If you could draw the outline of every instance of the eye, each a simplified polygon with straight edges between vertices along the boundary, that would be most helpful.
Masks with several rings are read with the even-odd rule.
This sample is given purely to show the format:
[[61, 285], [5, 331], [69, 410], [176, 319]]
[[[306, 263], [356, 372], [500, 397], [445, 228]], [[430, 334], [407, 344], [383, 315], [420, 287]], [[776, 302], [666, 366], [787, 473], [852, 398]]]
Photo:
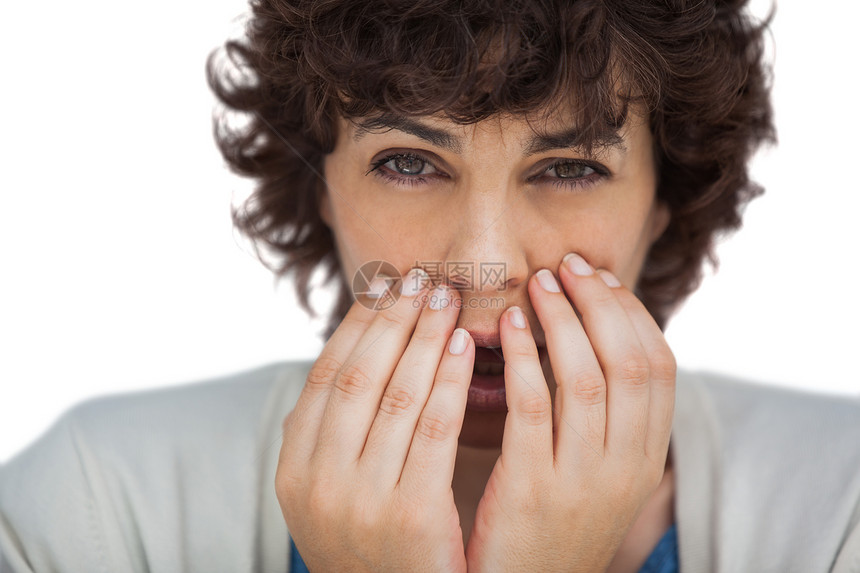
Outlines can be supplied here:
[[385, 180], [400, 185], [412, 186], [426, 183], [429, 179], [447, 177], [445, 173], [439, 171], [428, 157], [411, 152], [399, 152], [388, 154], [372, 163], [371, 168], [365, 175], [372, 173]]
[[611, 172], [603, 166], [589, 161], [565, 159], [553, 162], [536, 175], [527, 179], [533, 183], [547, 182], [556, 186], [563, 186], [569, 188], [585, 188], [595, 184], [608, 177]]
[[431, 175], [438, 172], [431, 162], [425, 158], [413, 153], [395, 153], [373, 162], [373, 166], [368, 173], [383, 168], [398, 174], [407, 176], [426, 175]]
[[[430, 164], [420, 157], [415, 155], [404, 155], [395, 156], [387, 161], [384, 165], [387, 168], [404, 175], [417, 175], [428, 174], [436, 171]], [[429, 173], [424, 172], [429, 167], [430, 169]]]
[[591, 167], [581, 163], [566, 162], [564, 163], [557, 163], [551, 167], [549, 171], [554, 171], [557, 177], [565, 179], [579, 178], [584, 177], [597, 172]]

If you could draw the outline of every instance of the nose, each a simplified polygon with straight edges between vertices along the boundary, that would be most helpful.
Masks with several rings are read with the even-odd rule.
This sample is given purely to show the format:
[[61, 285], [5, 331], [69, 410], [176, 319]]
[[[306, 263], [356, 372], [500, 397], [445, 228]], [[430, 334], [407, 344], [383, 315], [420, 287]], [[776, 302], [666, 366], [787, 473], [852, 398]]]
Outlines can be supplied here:
[[480, 193], [474, 192], [466, 195], [455, 211], [456, 232], [451, 239], [446, 255], [445, 272], [447, 282], [460, 290], [463, 297], [498, 296], [506, 291], [511, 291], [527, 280], [526, 246], [521, 235], [523, 228], [521, 216], [517, 209], [516, 195], [499, 192]]

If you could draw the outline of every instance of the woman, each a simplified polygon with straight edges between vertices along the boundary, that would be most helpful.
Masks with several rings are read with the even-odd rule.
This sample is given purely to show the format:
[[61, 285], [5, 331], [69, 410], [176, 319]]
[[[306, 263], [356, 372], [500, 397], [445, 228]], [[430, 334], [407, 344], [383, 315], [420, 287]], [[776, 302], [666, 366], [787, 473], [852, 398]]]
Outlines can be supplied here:
[[[260, 180], [255, 197], [235, 219], [240, 228], [284, 257], [279, 273], [295, 272], [306, 305], [309, 272], [322, 262], [342, 288], [324, 351], [316, 361], [260, 370], [217, 384], [92, 403], [67, 417], [40, 445], [5, 468], [0, 495], [0, 549], [12, 570], [222, 570], [298, 568], [301, 559], [313, 570], [674, 570], [771, 571], [855, 571], [860, 555], [857, 405], [678, 372], [661, 332], [673, 309], [694, 289], [716, 233], [739, 226], [741, 207], [759, 191], [746, 177], [750, 153], [773, 134], [760, 46], [762, 32], [733, 4], [678, 6], [590, 3], [257, 3], [246, 42], [227, 45], [244, 76], [237, 81], [211, 64], [211, 83], [226, 106], [252, 114], [245, 129], [217, 133], [223, 152], [235, 170]], [[281, 455], [266, 447], [283, 422]]]

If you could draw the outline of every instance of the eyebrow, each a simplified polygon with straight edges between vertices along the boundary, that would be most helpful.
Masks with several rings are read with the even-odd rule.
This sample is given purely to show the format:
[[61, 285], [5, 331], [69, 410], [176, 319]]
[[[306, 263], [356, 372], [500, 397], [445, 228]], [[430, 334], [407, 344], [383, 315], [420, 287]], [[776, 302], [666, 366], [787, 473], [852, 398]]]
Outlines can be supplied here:
[[[429, 126], [408, 118], [393, 114], [384, 114], [377, 117], [365, 119], [357, 122], [354, 140], [358, 141], [368, 133], [384, 130], [397, 130], [417, 137], [440, 148], [459, 154], [462, 148], [460, 139], [447, 131]], [[615, 149], [625, 153], [626, 147], [623, 139], [617, 131], [609, 130], [599, 134], [589, 142], [585, 139], [585, 134], [576, 128], [572, 128], [557, 133], [535, 134], [525, 145], [523, 155], [527, 156], [557, 149], [584, 149], [588, 143], [593, 147], [606, 150]]]
[[557, 149], [583, 149], [589, 146], [603, 150], [617, 149], [622, 152], [626, 152], [626, 146], [623, 139], [617, 131], [609, 130], [599, 134], [587, 142], [584, 133], [576, 128], [572, 128], [558, 133], [542, 134], [537, 134], [529, 140], [524, 152], [526, 156]]
[[451, 134], [443, 130], [431, 127], [405, 117], [391, 114], [384, 114], [377, 117], [363, 120], [356, 124], [357, 128], [353, 140], [358, 141], [366, 134], [374, 131], [394, 129], [417, 137], [434, 145], [455, 153], [460, 153], [461, 149], [460, 140]]

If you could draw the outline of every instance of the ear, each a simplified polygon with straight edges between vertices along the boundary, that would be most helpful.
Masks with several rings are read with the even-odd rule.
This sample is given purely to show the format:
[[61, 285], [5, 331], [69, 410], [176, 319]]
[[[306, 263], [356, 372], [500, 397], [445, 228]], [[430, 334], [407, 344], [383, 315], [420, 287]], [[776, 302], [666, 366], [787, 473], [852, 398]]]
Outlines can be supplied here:
[[652, 216], [652, 226], [650, 239], [650, 243], [652, 244], [657, 241], [667, 228], [671, 219], [671, 214], [668, 206], [663, 201], [655, 200]]

